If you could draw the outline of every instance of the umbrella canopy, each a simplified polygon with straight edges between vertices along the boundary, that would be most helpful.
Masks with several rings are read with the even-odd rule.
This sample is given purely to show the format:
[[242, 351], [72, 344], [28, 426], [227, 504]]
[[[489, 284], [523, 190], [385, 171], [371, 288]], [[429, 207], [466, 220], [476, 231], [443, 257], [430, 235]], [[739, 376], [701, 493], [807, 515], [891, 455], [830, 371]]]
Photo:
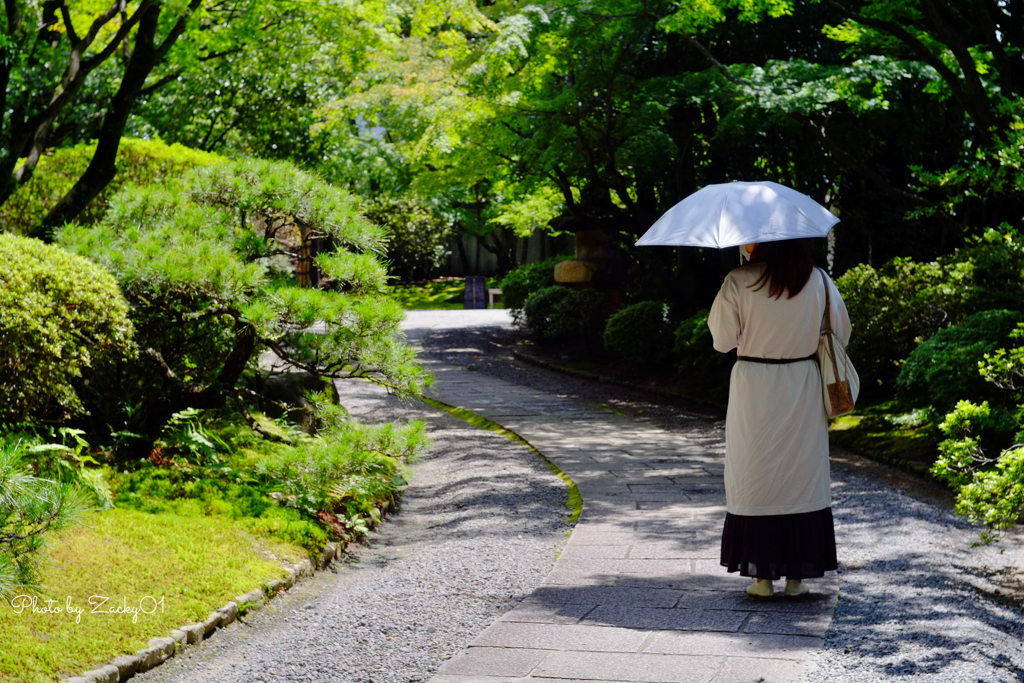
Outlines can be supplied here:
[[636, 242], [636, 246], [666, 245], [670, 246], [727, 247], [762, 242], [825, 236], [839, 219], [811, 198], [790, 188], [769, 181], [759, 182], [736, 182], [708, 185], [677, 204], [667, 212]]

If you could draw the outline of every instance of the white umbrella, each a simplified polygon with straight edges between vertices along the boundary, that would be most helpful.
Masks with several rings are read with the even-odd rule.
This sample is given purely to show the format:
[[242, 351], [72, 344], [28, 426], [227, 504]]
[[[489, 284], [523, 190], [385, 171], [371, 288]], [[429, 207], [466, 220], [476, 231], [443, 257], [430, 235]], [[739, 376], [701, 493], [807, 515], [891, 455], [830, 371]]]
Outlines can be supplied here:
[[790, 188], [769, 181], [759, 182], [735, 182], [705, 186], [670, 209], [636, 242], [636, 246], [666, 245], [671, 246], [726, 247], [762, 242], [825, 236], [839, 219], [811, 198]]

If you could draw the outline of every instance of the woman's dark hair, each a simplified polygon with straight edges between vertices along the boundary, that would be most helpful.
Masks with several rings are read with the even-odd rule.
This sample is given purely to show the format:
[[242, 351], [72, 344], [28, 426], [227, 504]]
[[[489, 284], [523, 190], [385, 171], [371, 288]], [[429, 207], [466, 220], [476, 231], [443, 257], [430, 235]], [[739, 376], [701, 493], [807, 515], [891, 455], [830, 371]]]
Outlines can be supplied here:
[[750, 257], [751, 263], [765, 263], [764, 273], [751, 285], [757, 292], [767, 285], [769, 296], [779, 299], [783, 293], [788, 291], [788, 299], [795, 297], [805, 286], [814, 268], [814, 259], [803, 240], [785, 240], [769, 242], [758, 243]]

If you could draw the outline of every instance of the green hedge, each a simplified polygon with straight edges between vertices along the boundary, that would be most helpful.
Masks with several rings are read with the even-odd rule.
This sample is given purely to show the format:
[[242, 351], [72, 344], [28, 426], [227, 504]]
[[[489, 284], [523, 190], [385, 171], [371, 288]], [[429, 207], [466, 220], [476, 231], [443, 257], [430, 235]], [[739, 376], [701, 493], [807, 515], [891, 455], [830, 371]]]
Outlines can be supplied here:
[[604, 302], [604, 296], [596, 290], [576, 290], [557, 285], [540, 289], [529, 296], [523, 307], [525, 323], [529, 330], [540, 339], [551, 341], [579, 338], [589, 339], [600, 327]]
[[664, 361], [673, 348], [673, 330], [668, 313], [668, 306], [662, 302], [644, 301], [629, 306], [608, 318], [604, 333], [604, 345], [607, 350], [635, 361], [646, 363], [656, 363]]
[[865, 390], [895, 381], [901, 365], [922, 340], [927, 340], [940, 330], [962, 322], [970, 315], [986, 310], [1019, 308], [1024, 298], [1024, 246], [1013, 236], [989, 231], [984, 238], [934, 262], [920, 263], [907, 258], [896, 258], [877, 268], [864, 264], [855, 267], [835, 281], [849, 310], [853, 332], [848, 350], [858, 369]]
[[554, 278], [554, 268], [557, 263], [573, 258], [570, 256], [553, 257], [544, 261], [523, 265], [509, 272], [501, 281], [499, 286], [502, 290], [502, 299], [506, 308], [521, 311], [530, 295], [544, 288], [556, 285]]
[[961, 399], [979, 403], [984, 400], [998, 398], [998, 389], [984, 380], [978, 372], [978, 363], [998, 348], [1007, 346], [1009, 336], [1024, 319], [1024, 314], [1007, 310], [991, 310], [971, 315], [962, 323], [942, 330], [923, 343], [909, 355], [897, 379], [897, 395], [900, 400], [915, 405], [929, 405], [941, 413], [949, 412]]
[[[183, 174], [193, 168], [224, 163], [226, 159], [218, 155], [188, 148], [178, 144], [168, 145], [157, 139], [149, 140], [126, 138], [120, 142], [117, 159], [117, 176], [79, 215], [75, 222], [83, 224], [92, 224], [99, 220], [105, 212], [110, 199], [126, 184], [141, 186], [154, 185], [180, 187]], [[0, 208], [0, 223], [8, 232], [25, 233], [37, 225], [86, 170], [95, 150], [95, 142], [68, 148], [60, 148], [41, 158], [29, 182], [19, 188]]]
[[0, 233], [0, 420], [21, 421], [40, 418], [60, 419], [83, 409], [72, 382], [99, 356], [115, 357], [132, 353], [133, 328], [128, 318], [129, 307], [112, 275], [89, 260], [33, 239]]

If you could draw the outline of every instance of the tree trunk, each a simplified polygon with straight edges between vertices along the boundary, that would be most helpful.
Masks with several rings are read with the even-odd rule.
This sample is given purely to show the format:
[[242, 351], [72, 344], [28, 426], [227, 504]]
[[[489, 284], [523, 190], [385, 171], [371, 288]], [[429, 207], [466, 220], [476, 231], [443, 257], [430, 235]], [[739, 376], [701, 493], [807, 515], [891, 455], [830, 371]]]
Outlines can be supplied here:
[[163, 59], [185, 29], [188, 16], [201, 4], [202, 0], [193, 0], [160, 45], [155, 42], [162, 6], [158, 1], [146, 9], [139, 21], [134, 45], [119, 87], [113, 98], [105, 116], [93, 157], [85, 173], [51, 210], [32, 236], [49, 241], [52, 237], [53, 230], [74, 219], [91, 201], [97, 197], [116, 175], [116, 160], [121, 138], [132, 110], [149, 74]]
[[255, 328], [239, 320], [236, 324], [236, 338], [235, 345], [224, 360], [215, 380], [205, 388], [182, 381], [174, 374], [159, 352], [153, 349], [145, 349], [141, 354], [162, 369], [165, 389], [159, 400], [144, 404], [141, 409], [144, 417], [139, 429], [144, 438], [140, 449], [147, 455], [172, 415], [188, 408], [208, 409], [219, 408], [225, 404], [229, 394], [233, 392], [255, 351], [258, 339]]

